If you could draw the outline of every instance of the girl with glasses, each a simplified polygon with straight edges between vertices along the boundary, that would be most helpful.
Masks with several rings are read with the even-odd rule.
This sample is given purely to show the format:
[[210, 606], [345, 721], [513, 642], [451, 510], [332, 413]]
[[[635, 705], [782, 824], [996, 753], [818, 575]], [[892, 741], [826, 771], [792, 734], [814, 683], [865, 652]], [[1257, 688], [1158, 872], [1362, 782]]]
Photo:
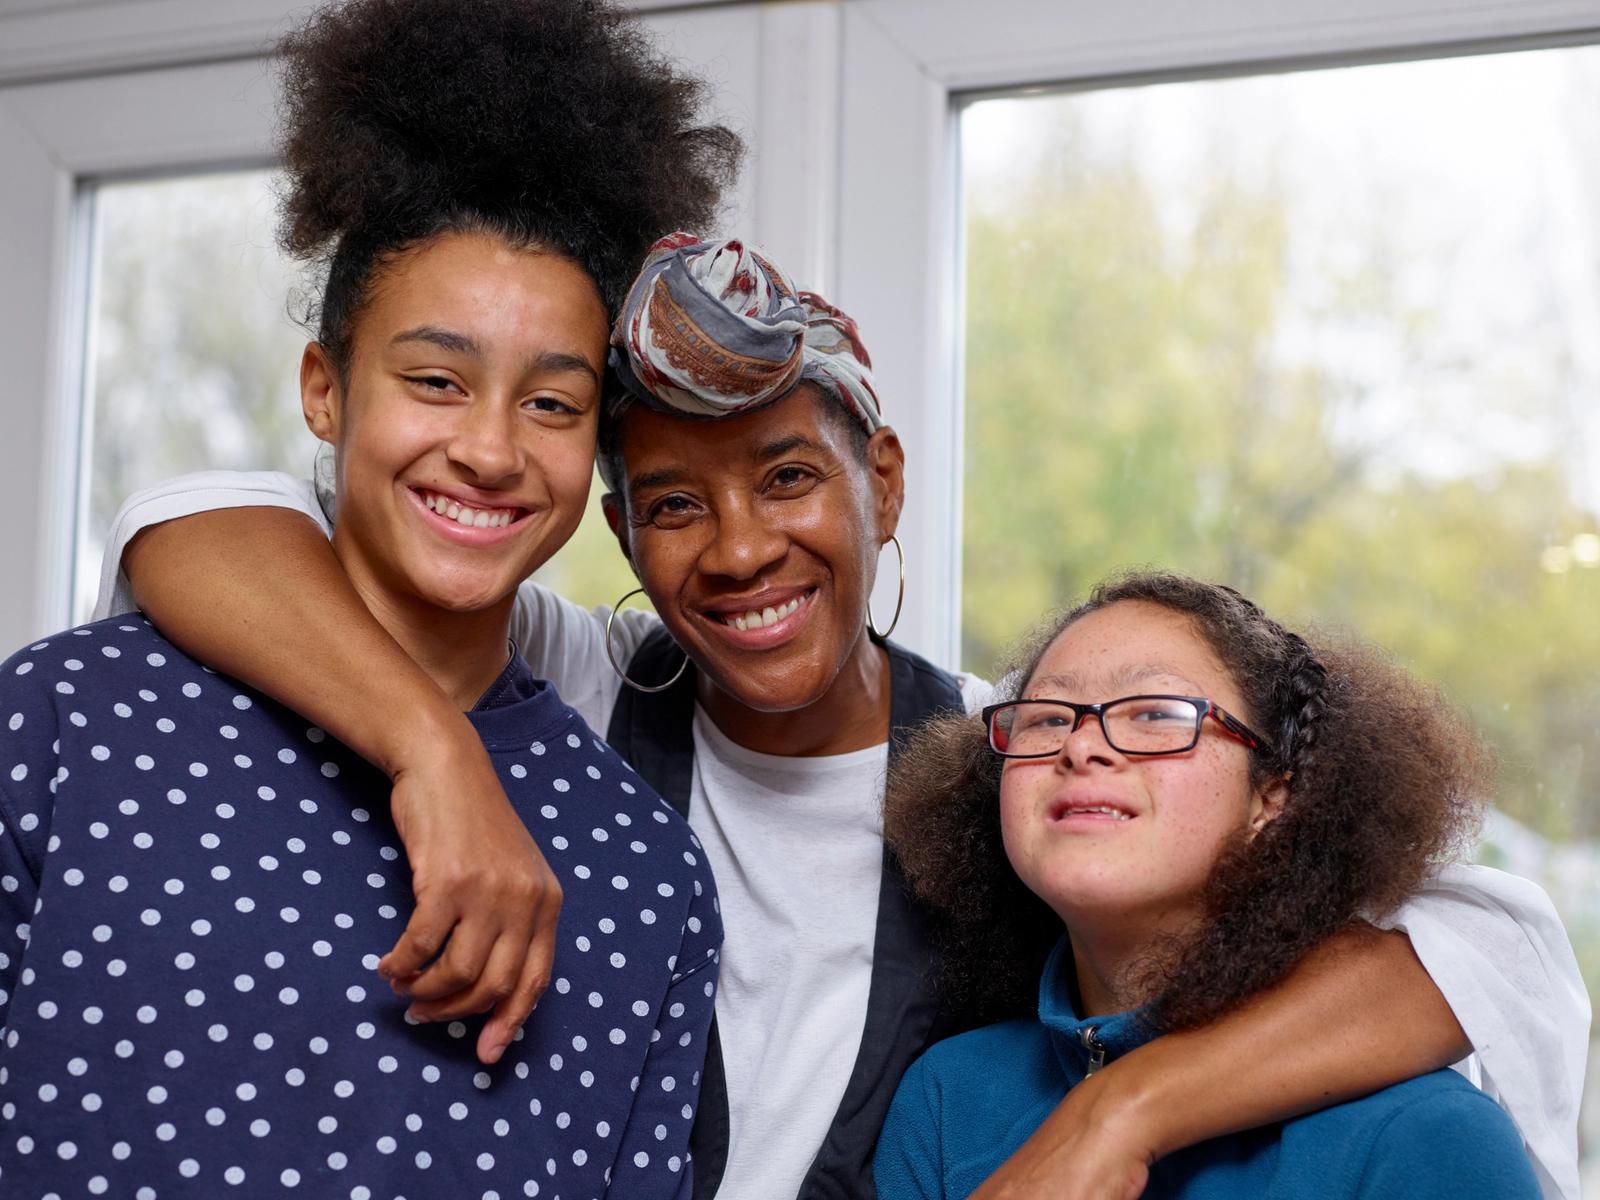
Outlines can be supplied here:
[[[996, 1023], [936, 1045], [903, 1078], [876, 1155], [881, 1200], [967, 1196], [1026, 1141], [1069, 1092], [1093, 1096], [1102, 1073], [1158, 1038], [1229, 1021], [1339, 935], [1389, 914], [1429, 876], [1469, 850], [1491, 779], [1488, 751], [1438, 696], [1368, 649], [1306, 642], [1231, 589], [1172, 575], [1142, 574], [1107, 583], [1038, 639], [1019, 674], [1016, 698], [989, 706], [980, 718], [935, 721], [906, 748], [887, 792], [886, 829], [918, 894], [940, 914], [945, 991]], [[1436, 1071], [1347, 1103], [1193, 1145], [1157, 1147], [1154, 1160], [1107, 1184], [1107, 1196], [1361, 1198], [1404, 1197], [1531, 1199], [1541, 1192], [1515, 1126], [1496, 1104], [1455, 1072]]]

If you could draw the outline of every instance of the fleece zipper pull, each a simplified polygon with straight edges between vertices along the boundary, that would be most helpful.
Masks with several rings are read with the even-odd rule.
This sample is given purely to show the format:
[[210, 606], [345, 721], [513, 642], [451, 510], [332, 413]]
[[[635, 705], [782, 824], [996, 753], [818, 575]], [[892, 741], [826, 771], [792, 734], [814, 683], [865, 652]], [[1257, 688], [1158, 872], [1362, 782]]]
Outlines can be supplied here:
[[1105, 1045], [1097, 1038], [1098, 1025], [1086, 1025], [1081, 1029], [1079, 1034], [1081, 1042], [1089, 1054], [1086, 1076], [1091, 1075], [1103, 1067], [1105, 1058]]

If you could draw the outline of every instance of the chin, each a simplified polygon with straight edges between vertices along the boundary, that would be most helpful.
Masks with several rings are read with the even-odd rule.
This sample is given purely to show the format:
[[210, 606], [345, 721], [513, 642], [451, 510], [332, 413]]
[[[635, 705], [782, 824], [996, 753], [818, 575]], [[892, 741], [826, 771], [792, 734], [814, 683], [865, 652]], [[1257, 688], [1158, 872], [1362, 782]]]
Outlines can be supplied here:
[[804, 660], [794, 663], [763, 662], [760, 655], [734, 657], [721, 654], [705, 658], [711, 669], [707, 673], [720, 688], [746, 707], [761, 713], [786, 713], [804, 709], [825, 697], [836, 677], [817, 664]]
[[1073, 920], [1083, 920], [1098, 915], [1119, 915], [1148, 905], [1153, 898], [1151, 891], [1130, 867], [1096, 858], [1092, 860], [1036, 864], [1032, 870], [1018, 873], [1025, 885], [1064, 917], [1070, 913]]
[[498, 576], [491, 578], [455, 577], [451, 578], [418, 580], [413, 583], [414, 594], [427, 603], [441, 610], [456, 613], [474, 613], [489, 609], [504, 601], [516, 590], [517, 581]]

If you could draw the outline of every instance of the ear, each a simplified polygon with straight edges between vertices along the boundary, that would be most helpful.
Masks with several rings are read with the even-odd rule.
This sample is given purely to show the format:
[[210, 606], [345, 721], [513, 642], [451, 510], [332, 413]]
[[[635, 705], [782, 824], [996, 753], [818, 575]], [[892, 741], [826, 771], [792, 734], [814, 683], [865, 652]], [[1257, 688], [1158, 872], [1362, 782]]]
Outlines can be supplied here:
[[1250, 836], [1253, 837], [1279, 816], [1288, 798], [1290, 778], [1287, 774], [1272, 779], [1256, 792], [1252, 800], [1252, 810], [1250, 824]]
[[880, 539], [885, 542], [896, 531], [904, 503], [904, 450], [895, 432], [890, 426], [882, 426], [869, 437], [866, 449], [866, 460], [870, 475]]
[[610, 530], [616, 538], [622, 553], [637, 577], [637, 570], [633, 562], [629, 537], [629, 528], [621, 496], [613, 492], [607, 492], [601, 498], [602, 510]]
[[339, 439], [342, 396], [337, 373], [322, 346], [314, 341], [306, 344], [300, 364], [299, 380], [303, 414], [308, 428], [319, 440], [336, 446]]

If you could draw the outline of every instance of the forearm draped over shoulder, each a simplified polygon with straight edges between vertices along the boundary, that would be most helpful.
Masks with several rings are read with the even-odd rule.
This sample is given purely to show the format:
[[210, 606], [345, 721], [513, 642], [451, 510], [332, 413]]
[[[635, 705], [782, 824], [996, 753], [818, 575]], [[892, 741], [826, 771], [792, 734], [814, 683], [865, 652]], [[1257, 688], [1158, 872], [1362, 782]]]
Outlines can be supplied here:
[[1399, 911], [1376, 924], [1406, 931], [1417, 954], [1473, 1044], [1480, 1086], [1498, 1100], [1520, 1129], [1545, 1196], [1576, 1200], [1579, 1194], [1576, 1128], [1586, 1061], [1591, 1012], [1587, 993], [1568, 937], [1547, 895], [1530, 881], [1482, 866], [1448, 865]]
[[[311, 481], [276, 472], [209, 471], [180, 476], [134, 494], [120, 508], [108, 533], [95, 618], [137, 608], [133, 589], [122, 560], [129, 544], [144, 528], [213, 510], [264, 507], [287, 509], [307, 516], [327, 537], [333, 530], [319, 503]], [[609, 663], [604, 642], [608, 609], [587, 610], [530, 581], [520, 587], [508, 632], [536, 675], [551, 680], [563, 697], [597, 730], [604, 732], [621, 683]], [[626, 664], [645, 637], [660, 623], [649, 611], [630, 609], [619, 613], [612, 631], [612, 647], [619, 663]]]
[[168, 521], [212, 510], [252, 507], [277, 507], [298, 511], [317, 523], [326, 536], [332, 530], [318, 503], [311, 482], [278, 472], [205, 471], [174, 478], [133, 494], [120, 506], [108, 532], [93, 620], [136, 608], [132, 586], [123, 569], [123, 555], [129, 543], [144, 529]]

